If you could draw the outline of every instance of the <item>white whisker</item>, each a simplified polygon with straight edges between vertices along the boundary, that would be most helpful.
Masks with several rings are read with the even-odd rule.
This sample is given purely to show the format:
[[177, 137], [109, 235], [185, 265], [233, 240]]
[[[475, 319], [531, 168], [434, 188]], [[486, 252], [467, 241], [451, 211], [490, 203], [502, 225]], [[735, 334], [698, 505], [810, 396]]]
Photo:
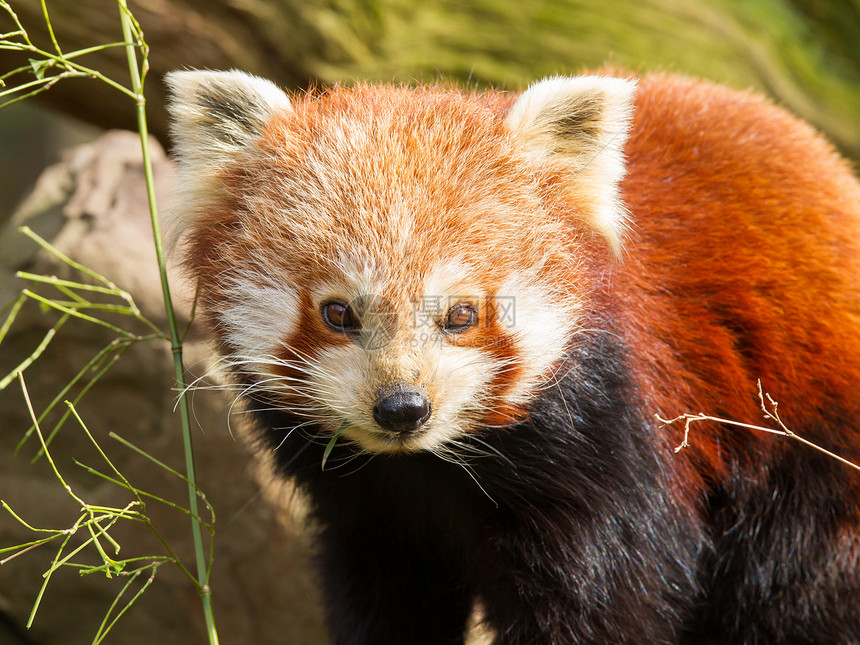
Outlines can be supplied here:
[[498, 508], [499, 505], [481, 484], [476, 475], [469, 465], [465, 462], [452, 450], [441, 447], [437, 447], [430, 450], [430, 452], [440, 459], [446, 462], [461, 468], [474, 482], [486, 497]]

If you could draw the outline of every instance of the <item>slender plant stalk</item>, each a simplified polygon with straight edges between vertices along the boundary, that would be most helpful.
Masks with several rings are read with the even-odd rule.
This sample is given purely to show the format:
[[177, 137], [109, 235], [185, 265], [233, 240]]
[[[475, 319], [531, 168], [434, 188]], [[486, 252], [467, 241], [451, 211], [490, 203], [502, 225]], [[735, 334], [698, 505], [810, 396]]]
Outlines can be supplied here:
[[177, 387], [182, 394], [179, 399], [179, 412], [181, 421], [193, 539], [197, 571], [197, 578], [206, 627], [210, 645], [217, 645], [218, 640], [214, 619], [209, 581], [209, 574], [204, 553], [198, 506], [198, 491], [193, 456], [189, 409], [185, 391], [185, 381], [182, 354], [182, 341], [178, 328], [167, 276], [164, 250], [161, 235], [154, 189], [154, 183], [148, 145], [148, 132], [145, 114], [145, 101], [142, 89], [142, 81], [137, 62], [136, 49], [136, 39], [133, 34], [133, 23], [125, 0], [118, 0], [133, 92], [136, 96], [136, 114], [141, 143], [152, 229], [174, 363], [174, 370]]

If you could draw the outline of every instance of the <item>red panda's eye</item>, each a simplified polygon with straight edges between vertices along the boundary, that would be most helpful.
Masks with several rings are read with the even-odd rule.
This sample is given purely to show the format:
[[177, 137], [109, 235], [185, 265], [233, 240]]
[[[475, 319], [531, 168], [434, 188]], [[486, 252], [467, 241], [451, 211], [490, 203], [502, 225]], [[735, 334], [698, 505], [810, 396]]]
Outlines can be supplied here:
[[340, 301], [332, 301], [323, 304], [321, 308], [322, 316], [327, 325], [336, 331], [347, 333], [359, 330], [359, 323], [349, 305]]
[[445, 331], [457, 333], [464, 331], [474, 324], [476, 317], [475, 309], [469, 304], [465, 303], [460, 303], [453, 306], [448, 312], [443, 327]]

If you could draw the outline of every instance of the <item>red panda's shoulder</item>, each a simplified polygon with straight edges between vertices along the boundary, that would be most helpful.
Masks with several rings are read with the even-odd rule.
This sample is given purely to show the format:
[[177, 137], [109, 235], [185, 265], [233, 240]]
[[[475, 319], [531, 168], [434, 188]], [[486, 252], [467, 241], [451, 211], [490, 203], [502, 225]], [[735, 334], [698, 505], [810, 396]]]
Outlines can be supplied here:
[[[756, 93], [677, 76], [657, 75], [640, 79], [627, 153], [627, 172], [620, 191], [633, 223], [614, 287], [630, 313], [623, 332], [641, 361], [633, 372], [656, 412], [668, 417], [689, 411], [724, 410], [753, 424], [761, 421], [755, 395], [757, 378], [780, 403], [787, 419], [800, 425], [814, 426], [814, 411], [827, 408], [821, 392], [837, 393], [851, 407], [860, 373], [860, 338], [855, 330], [860, 317], [860, 186], [849, 165], [828, 141], [807, 124]], [[715, 469], [721, 450], [746, 436], [734, 435], [700, 442]]]
[[[626, 177], [621, 187], [622, 197], [635, 225], [628, 249], [647, 263], [670, 261], [687, 266], [691, 275], [709, 279], [718, 262], [720, 272], [760, 270], [770, 273], [808, 271], [812, 265], [860, 281], [860, 185], [849, 163], [814, 128], [753, 91], [741, 91], [704, 81], [669, 75], [652, 75], [640, 79], [629, 140], [626, 147]], [[785, 263], [785, 259], [801, 253], [805, 256], [804, 264]]]
[[[841, 201], [858, 198], [857, 183], [849, 164], [837, 154], [834, 147], [808, 124], [756, 92], [749, 90], [739, 90], [711, 82], [677, 75], [653, 74], [640, 78], [635, 102], [633, 122], [626, 150], [628, 167], [628, 184], [636, 188], [627, 196], [634, 201], [646, 184], [678, 193], [677, 187], [687, 190], [704, 185], [713, 188], [722, 184], [734, 195], [755, 198], [769, 191], [780, 192], [788, 185], [796, 187], [817, 187], [815, 199], [821, 199], [820, 190], [838, 195]], [[798, 195], [793, 193], [787, 199], [795, 199]]]

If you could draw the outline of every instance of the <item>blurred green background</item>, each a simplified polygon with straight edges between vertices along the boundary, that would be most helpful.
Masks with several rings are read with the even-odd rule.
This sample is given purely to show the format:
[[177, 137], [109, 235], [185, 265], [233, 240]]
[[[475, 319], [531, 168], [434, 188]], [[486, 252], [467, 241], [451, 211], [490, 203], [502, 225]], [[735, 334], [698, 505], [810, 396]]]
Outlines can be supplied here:
[[[160, 75], [173, 67], [237, 67], [266, 76], [292, 89], [354, 79], [419, 81], [450, 81], [478, 86], [493, 85], [516, 89], [543, 75], [575, 72], [609, 63], [638, 71], [659, 69], [693, 74], [742, 88], [753, 87], [767, 94], [826, 133], [846, 155], [860, 160], [860, 0], [492, 0], [457, 1], [449, 0], [246, 0], [242, 2], [177, 0], [171, 3], [130, 3], [152, 46], [152, 71], [148, 83], [151, 125], [156, 135], [165, 134]], [[56, 86], [41, 102], [54, 111], [46, 112], [32, 103], [0, 112], [0, 217], [8, 215], [36, 175], [65, 146], [93, 136], [96, 131], [57, 114], [67, 113], [106, 126], [129, 125], [109, 101], [87, 96], [92, 86], [74, 81]], [[60, 42], [68, 48], [116, 40], [117, 21], [113, 0], [56, 0], [49, 2]], [[28, 27], [38, 33], [39, 1], [21, 0], [11, 3]], [[0, 71], [10, 68], [11, 60], [0, 55]]]

